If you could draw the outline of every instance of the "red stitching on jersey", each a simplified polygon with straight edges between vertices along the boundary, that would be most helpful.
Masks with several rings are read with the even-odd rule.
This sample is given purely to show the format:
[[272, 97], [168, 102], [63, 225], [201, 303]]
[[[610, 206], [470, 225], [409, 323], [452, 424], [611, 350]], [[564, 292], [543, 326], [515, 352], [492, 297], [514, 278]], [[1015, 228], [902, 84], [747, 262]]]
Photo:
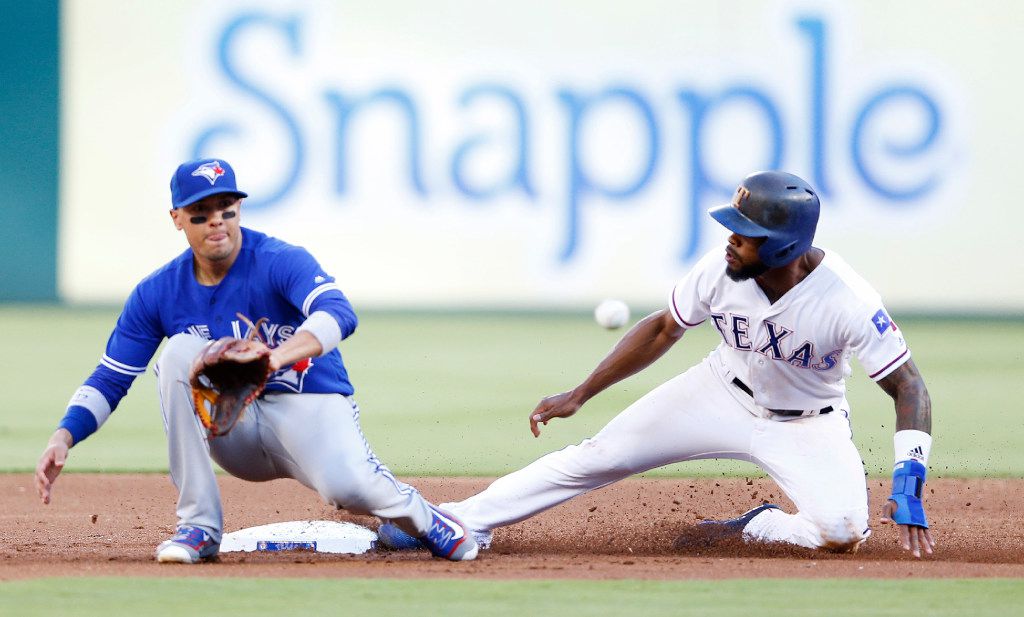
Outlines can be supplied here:
[[868, 377], [873, 379], [873, 378], [883, 372], [891, 366], [902, 358], [907, 354], [909, 350], [905, 350], [892, 361], [886, 365], [881, 369], [873, 374]]

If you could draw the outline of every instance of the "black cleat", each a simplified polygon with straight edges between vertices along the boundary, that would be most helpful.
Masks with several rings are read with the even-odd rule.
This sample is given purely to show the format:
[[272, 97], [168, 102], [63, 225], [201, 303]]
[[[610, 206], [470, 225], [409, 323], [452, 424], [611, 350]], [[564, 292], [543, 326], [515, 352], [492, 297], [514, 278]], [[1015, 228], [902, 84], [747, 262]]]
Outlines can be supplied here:
[[743, 530], [752, 519], [767, 510], [780, 508], [773, 504], [762, 504], [733, 519], [719, 520], [705, 520], [686, 530], [674, 541], [674, 548], [683, 550], [699, 548], [707, 548], [719, 543], [731, 541], [743, 541]]
[[701, 527], [717, 527], [732, 534], [741, 534], [746, 525], [755, 517], [766, 510], [775, 509], [779, 509], [779, 507], [773, 504], [762, 504], [733, 519], [721, 520], [706, 520], [697, 524]]

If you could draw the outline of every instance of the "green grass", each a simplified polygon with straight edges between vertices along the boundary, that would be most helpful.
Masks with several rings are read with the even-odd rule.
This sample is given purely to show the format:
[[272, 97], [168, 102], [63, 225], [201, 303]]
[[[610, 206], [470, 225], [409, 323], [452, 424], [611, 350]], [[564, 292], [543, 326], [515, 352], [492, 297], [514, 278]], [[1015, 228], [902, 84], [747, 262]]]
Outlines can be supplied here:
[[198, 611], [222, 616], [347, 614], [380, 617], [416, 615], [475, 616], [568, 615], [695, 615], [717, 617], [760, 615], [815, 616], [887, 616], [926, 615], [936, 617], [970, 614], [974, 617], [1016, 615], [1024, 592], [1023, 581], [999, 579], [935, 580], [746, 580], [665, 582], [655, 581], [501, 581], [320, 579], [174, 579], [118, 578], [61, 578], [0, 583], [0, 616], [45, 616], [71, 614], [82, 617], [120, 615], [177, 616]]
[[[358, 333], [341, 347], [357, 390], [365, 432], [380, 457], [400, 475], [497, 475], [519, 468], [540, 455], [593, 434], [626, 405], [656, 385], [692, 365], [717, 344], [717, 335], [707, 326], [690, 333], [660, 363], [593, 399], [574, 419], [551, 423], [537, 440], [528, 431], [527, 415], [541, 397], [572, 387], [591, 370], [622, 334], [599, 329], [586, 314], [365, 313]], [[1020, 422], [1016, 392], [1024, 373], [1024, 321], [989, 321], [900, 319], [933, 398], [935, 446], [931, 460], [932, 476], [1024, 476], [1024, 422]], [[0, 355], [0, 388], [6, 399], [0, 410], [0, 471], [25, 471], [31, 469], [71, 395], [98, 362], [117, 310], [0, 306], [5, 353]], [[103, 430], [73, 449], [68, 471], [165, 471], [166, 451], [152, 372], [139, 379]], [[850, 384], [855, 440], [872, 475], [888, 476], [891, 466], [894, 419], [891, 400], [856, 367]], [[741, 463], [710, 462], [670, 466], [653, 474], [751, 474], [755, 468]]]

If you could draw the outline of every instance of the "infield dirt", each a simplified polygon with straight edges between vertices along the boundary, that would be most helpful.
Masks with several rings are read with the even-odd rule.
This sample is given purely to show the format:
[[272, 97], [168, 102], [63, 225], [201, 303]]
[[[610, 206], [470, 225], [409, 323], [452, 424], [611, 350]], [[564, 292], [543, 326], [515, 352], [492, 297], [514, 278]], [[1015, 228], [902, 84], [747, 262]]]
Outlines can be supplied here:
[[[378, 577], [443, 577], [509, 579], [585, 578], [590, 579], [667, 579], [759, 577], [1003, 577], [1024, 578], [1024, 531], [1016, 516], [1024, 510], [1024, 479], [930, 479], [925, 503], [937, 545], [936, 554], [916, 560], [898, 546], [896, 529], [877, 520], [889, 481], [869, 480], [873, 535], [857, 554], [835, 554], [781, 546], [732, 544], [682, 552], [673, 548], [673, 540], [702, 518], [729, 518], [767, 500], [793, 510], [774, 483], [765, 478], [675, 479], [634, 478], [583, 496], [526, 521], [496, 531], [493, 547], [473, 562], [453, 563], [430, 558], [426, 552], [377, 552], [353, 556], [305, 552], [224, 554], [217, 561], [193, 566], [161, 565], [152, 560], [155, 546], [174, 531], [176, 493], [167, 475], [158, 475], [66, 474], [58, 479], [50, 506], [40, 504], [30, 474], [0, 474], [0, 500], [6, 540], [0, 546], [0, 580], [76, 575], [101, 576]], [[376, 519], [341, 512], [324, 504], [315, 493], [289, 479], [257, 484], [220, 476], [227, 531], [274, 522], [294, 520], [345, 520], [376, 528]], [[405, 478], [435, 503], [463, 498], [487, 486], [488, 478]]]

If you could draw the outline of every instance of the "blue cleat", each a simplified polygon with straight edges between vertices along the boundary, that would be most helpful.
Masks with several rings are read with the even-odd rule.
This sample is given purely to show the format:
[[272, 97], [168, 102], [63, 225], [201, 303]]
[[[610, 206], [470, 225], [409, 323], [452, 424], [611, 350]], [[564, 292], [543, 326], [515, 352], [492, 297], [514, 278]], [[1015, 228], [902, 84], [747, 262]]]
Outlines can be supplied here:
[[[406, 533], [392, 523], [384, 523], [378, 529], [378, 538], [382, 546], [390, 550], [413, 550], [426, 549], [422, 542]], [[489, 531], [480, 531], [470, 530], [479, 550], [488, 550], [492, 543], [493, 533]]]
[[413, 550], [426, 548], [419, 540], [403, 531], [392, 523], [384, 523], [377, 529], [378, 539], [382, 546], [392, 550]]
[[[426, 537], [416, 538], [408, 534], [392, 523], [383, 523], [377, 530], [379, 543], [384, 547], [393, 550], [407, 550], [428, 549], [435, 556], [455, 561], [472, 560], [476, 557], [480, 548], [489, 548], [491, 536], [490, 532], [476, 534], [468, 531], [464, 524], [451, 514], [430, 505], [432, 516], [431, 527]], [[483, 539], [483, 544], [478, 543], [477, 537]]]
[[435, 557], [441, 557], [453, 561], [474, 560], [478, 553], [478, 546], [472, 535], [460, 521], [450, 514], [430, 505], [433, 516], [431, 525], [426, 536], [420, 538], [420, 542], [428, 548]]
[[204, 530], [198, 527], [188, 526], [182, 526], [177, 528], [176, 534], [171, 538], [163, 542], [157, 547], [156, 560], [162, 563], [176, 563], [195, 564], [202, 560], [216, 557], [219, 551], [219, 543], [213, 541], [212, 537]]

